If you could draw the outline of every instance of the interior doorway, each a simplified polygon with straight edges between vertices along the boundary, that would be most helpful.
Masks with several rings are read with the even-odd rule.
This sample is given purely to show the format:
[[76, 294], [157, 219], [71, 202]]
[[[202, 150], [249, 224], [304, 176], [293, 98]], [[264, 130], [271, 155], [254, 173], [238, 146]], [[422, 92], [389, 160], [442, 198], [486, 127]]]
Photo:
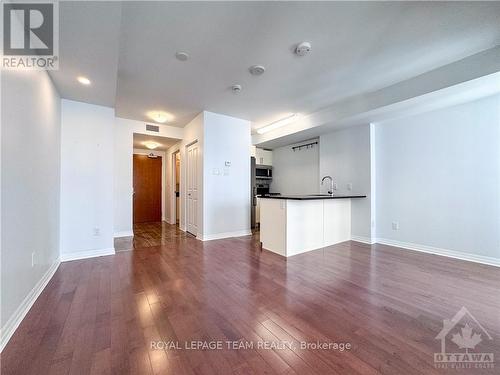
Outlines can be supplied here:
[[133, 223], [158, 222], [162, 220], [162, 156], [147, 155], [133, 154], [133, 187], [134, 191], [133, 198]]
[[166, 187], [167, 183], [167, 160], [166, 158], [167, 150], [179, 141], [174, 139], [146, 134], [133, 133], [133, 138], [133, 209], [132, 215], [134, 227], [134, 231], [139, 229], [135, 224], [158, 222], [166, 221], [167, 208], [170, 207], [166, 199], [167, 195]]
[[174, 195], [175, 195], [175, 223], [178, 227], [180, 224], [180, 161], [180, 151], [176, 151], [172, 156], [173, 166]]
[[196, 142], [186, 147], [186, 177], [187, 183], [186, 212], [186, 217], [187, 231], [195, 236], [197, 235], [198, 223], [198, 151], [198, 143]]

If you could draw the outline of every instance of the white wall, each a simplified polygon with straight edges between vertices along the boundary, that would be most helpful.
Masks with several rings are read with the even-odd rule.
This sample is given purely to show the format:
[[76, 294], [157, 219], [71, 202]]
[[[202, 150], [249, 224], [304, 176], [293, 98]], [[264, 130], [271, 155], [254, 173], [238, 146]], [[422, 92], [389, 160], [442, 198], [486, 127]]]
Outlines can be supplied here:
[[[133, 165], [132, 161], [133, 149], [133, 133], [145, 134], [176, 139], [183, 139], [185, 129], [166, 125], [159, 125], [159, 132], [154, 132], [146, 131], [146, 123], [144, 122], [119, 118], [115, 118], [114, 131], [114, 231], [115, 237], [128, 236], [133, 235]], [[166, 220], [169, 221], [169, 209], [166, 209]]]
[[62, 123], [61, 144], [61, 260], [81, 258], [98, 254], [114, 253], [113, 234], [113, 167], [114, 145], [114, 109], [67, 100], [62, 100], [61, 125]]
[[[362, 125], [333, 132], [320, 137], [320, 179], [326, 175], [330, 175], [337, 184], [337, 190], [333, 193], [341, 195], [366, 195], [368, 198], [352, 199], [351, 227], [353, 236], [370, 242], [372, 236], [371, 223], [371, 167], [370, 144], [370, 125]], [[321, 188], [321, 192], [326, 193], [330, 186], [329, 180]], [[348, 190], [348, 184], [352, 184], [352, 190]]]
[[[133, 154], [142, 155], [149, 155], [153, 154], [154, 155], [162, 158], [162, 174], [161, 199], [162, 221], [166, 221], [167, 204], [166, 187], [166, 162], [167, 164], [166, 156], [166, 152], [162, 151], [146, 149], [139, 149], [133, 148]], [[115, 235], [116, 237], [116, 232]]]
[[[250, 122], [245, 120], [209, 112], [204, 112], [204, 142], [203, 163], [204, 167], [203, 196], [204, 207], [203, 216], [204, 220], [203, 238], [207, 239], [250, 234], [250, 147], [251, 141]], [[225, 166], [226, 161], [230, 162], [231, 166]]]
[[[377, 209], [377, 237], [403, 243], [422, 245], [483, 257], [500, 259], [500, 95], [481, 100], [411, 117], [390, 121], [376, 125], [375, 134]], [[392, 222], [399, 222], [400, 230], [392, 230]]]
[[[180, 174], [180, 191], [181, 199], [179, 225], [182, 230], [186, 230], [186, 147], [194, 142], [198, 142], [199, 152], [199, 160], [198, 229], [197, 238], [202, 240], [250, 234], [250, 122], [248, 121], [209, 112], [202, 112], [185, 127], [183, 140], [170, 148], [167, 153], [167, 174], [168, 222], [174, 225], [175, 207], [175, 196], [173, 192], [173, 171], [172, 155], [179, 150], [181, 163]], [[225, 161], [231, 161], [231, 167], [225, 167]], [[219, 171], [218, 175], [214, 173], [214, 169]], [[228, 174], [224, 175], [225, 168]]]
[[[59, 254], [60, 143], [60, 98], [48, 75], [41, 71], [2, 71], [1, 100], [1, 159], [2, 163], [1, 174], [1, 317], [1, 350], [43, 287], [57, 267]], [[32, 252], [35, 263], [32, 268]]]
[[311, 194], [319, 192], [319, 182], [320, 178], [319, 171], [319, 146], [315, 144], [312, 148], [293, 151], [291, 147], [303, 144], [318, 141], [318, 138], [281, 147], [273, 150], [273, 179], [270, 188], [272, 192], [276, 192], [285, 195], [292, 195]]

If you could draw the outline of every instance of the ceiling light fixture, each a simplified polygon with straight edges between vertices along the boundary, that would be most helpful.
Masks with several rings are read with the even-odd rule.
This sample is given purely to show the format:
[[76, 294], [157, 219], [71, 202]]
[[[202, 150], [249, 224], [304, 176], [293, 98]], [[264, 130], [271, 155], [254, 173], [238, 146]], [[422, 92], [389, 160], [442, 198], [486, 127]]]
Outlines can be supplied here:
[[85, 85], [90, 85], [91, 83], [91, 81], [87, 78], [83, 76], [79, 76], [78, 78], [77, 76], [77, 81], [82, 84]]
[[262, 134], [263, 134], [276, 129], [284, 126], [298, 119], [298, 114], [295, 114], [295, 113], [288, 116], [273, 122], [269, 124], [258, 129], [257, 128], [257, 133]]
[[174, 116], [167, 112], [161, 111], [150, 111], [146, 113], [146, 114], [149, 118], [158, 123], [165, 123], [165, 122], [173, 120]]
[[185, 52], [179, 51], [180, 52], [176, 52], [175, 57], [180, 61], [185, 61], [189, 59], [189, 54]]
[[146, 141], [142, 143], [142, 144], [148, 148], [148, 149], [153, 150], [161, 146], [161, 144], [153, 141]]
[[254, 65], [250, 67], [249, 70], [251, 74], [257, 76], [262, 75], [265, 71], [265, 67], [261, 65]]

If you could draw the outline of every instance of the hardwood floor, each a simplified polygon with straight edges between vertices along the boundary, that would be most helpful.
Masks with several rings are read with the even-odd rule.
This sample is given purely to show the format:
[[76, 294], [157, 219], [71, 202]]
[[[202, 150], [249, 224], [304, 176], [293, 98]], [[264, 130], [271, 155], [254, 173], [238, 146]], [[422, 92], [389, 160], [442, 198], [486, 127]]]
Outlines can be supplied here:
[[[464, 305], [488, 332], [492, 339], [481, 333], [482, 340], [472, 352], [492, 352], [500, 362], [500, 269], [493, 267], [378, 245], [372, 246], [349, 242], [286, 259], [260, 249], [257, 237], [200, 242], [170, 225], [157, 223], [137, 226], [135, 240], [129, 243], [135, 250], [119, 252], [112, 256], [63, 263], [3, 351], [1, 358], [1, 374], [333, 374], [425, 374], [456, 373], [453, 369], [435, 369], [433, 353], [441, 351], [441, 343], [434, 338], [442, 328], [444, 319], [451, 319]], [[302, 342], [310, 345], [320, 342], [350, 343], [351, 350], [300, 348]], [[224, 343], [220, 350], [186, 349], [193, 342], [204, 341], [214, 345]], [[467, 369], [460, 372], [469, 374], [500, 373], [499, 361], [494, 369]], [[453, 352], [465, 352], [449, 340], [446, 347]], [[163, 348], [161, 343], [177, 342], [181, 349]], [[249, 346], [243, 349], [227, 349], [227, 343]]]

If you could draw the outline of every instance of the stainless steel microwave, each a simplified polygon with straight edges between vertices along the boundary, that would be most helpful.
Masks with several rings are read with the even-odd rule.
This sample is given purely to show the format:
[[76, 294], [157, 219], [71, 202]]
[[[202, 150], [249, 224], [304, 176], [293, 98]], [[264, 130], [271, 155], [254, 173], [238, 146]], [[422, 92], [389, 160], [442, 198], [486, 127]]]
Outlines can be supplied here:
[[256, 179], [272, 179], [272, 166], [260, 165], [256, 165], [256, 170], [255, 175]]

